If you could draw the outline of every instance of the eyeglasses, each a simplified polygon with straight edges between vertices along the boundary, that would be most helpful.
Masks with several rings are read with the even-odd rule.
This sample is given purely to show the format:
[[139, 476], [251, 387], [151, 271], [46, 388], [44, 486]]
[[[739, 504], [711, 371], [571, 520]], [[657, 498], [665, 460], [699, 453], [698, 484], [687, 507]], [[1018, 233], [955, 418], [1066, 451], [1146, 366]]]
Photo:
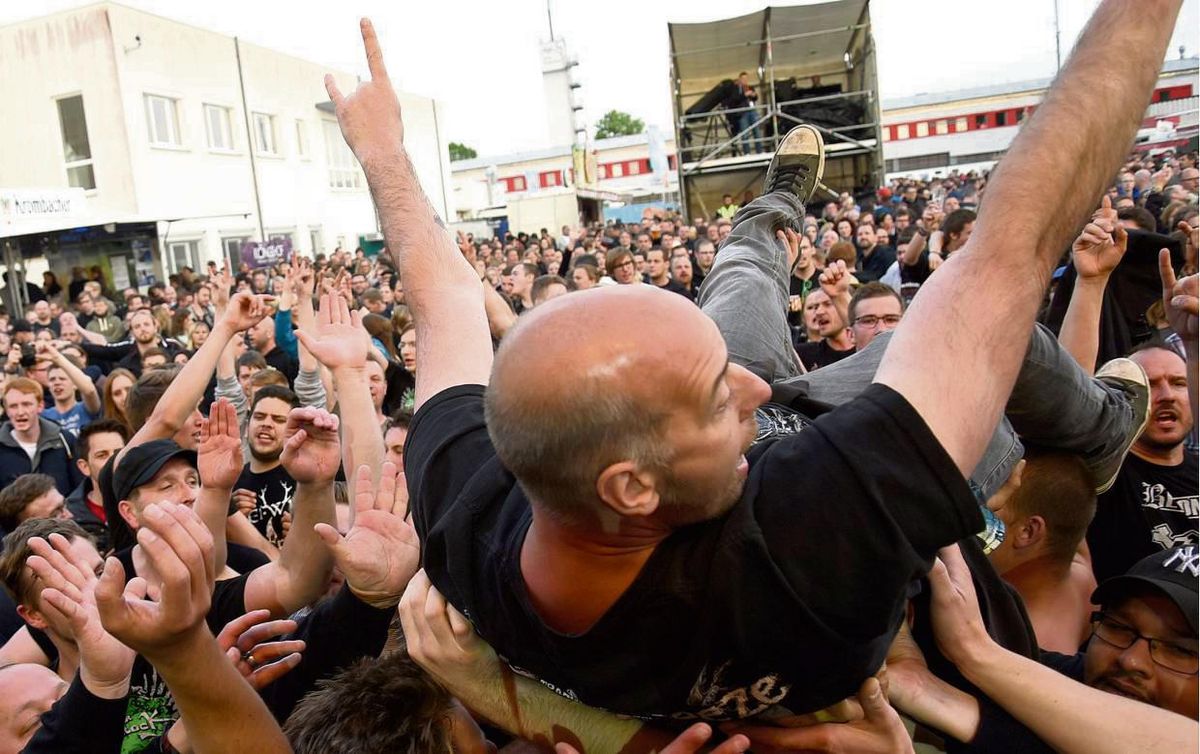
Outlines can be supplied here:
[[874, 329], [881, 323], [893, 328], [898, 325], [902, 319], [902, 315], [886, 315], [882, 316], [870, 315], [864, 315], [855, 319], [854, 326], [861, 326], [868, 329]]
[[1092, 613], [1092, 635], [1115, 648], [1127, 649], [1143, 638], [1148, 643], [1151, 660], [1156, 664], [1175, 672], [1187, 675], [1197, 675], [1199, 668], [1197, 651], [1171, 642], [1142, 635], [1132, 627], [1102, 613]]

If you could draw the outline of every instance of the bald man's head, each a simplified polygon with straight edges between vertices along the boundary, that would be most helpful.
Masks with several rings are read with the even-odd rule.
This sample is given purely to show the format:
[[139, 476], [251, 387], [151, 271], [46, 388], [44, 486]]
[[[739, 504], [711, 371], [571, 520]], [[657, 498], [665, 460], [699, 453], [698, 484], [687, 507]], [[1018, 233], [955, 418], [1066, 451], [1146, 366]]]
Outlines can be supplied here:
[[[742, 483], [731, 479], [753, 434], [753, 406], [749, 414], [750, 427], [725, 415], [711, 439], [703, 433], [717, 423], [712, 408], [715, 393], [724, 390], [729, 373], [740, 386], [749, 373], [728, 365], [723, 341], [715, 325], [685, 298], [647, 286], [611, 287], [592, 289], [551, 300], [522, 318], [504, 339], [496, 357], [486, 400], [488, 430], [499, 457], [537, 504], [570, 521], [608, 500], [602, 490], [605, 471], [624, 461], [645, 472], [658, 487], [655, 500], [694, 508], [711, 518], [713, 505], [728, 507]], [[695, 439], [711, 440], [715, 447], [703, 448]], [[745, 397], [760, 404], [766, 393]], [[676, 518], [688, 518], [690, 514], [675, 512]], [[605, 324], [597, 333], [597, 319]]]

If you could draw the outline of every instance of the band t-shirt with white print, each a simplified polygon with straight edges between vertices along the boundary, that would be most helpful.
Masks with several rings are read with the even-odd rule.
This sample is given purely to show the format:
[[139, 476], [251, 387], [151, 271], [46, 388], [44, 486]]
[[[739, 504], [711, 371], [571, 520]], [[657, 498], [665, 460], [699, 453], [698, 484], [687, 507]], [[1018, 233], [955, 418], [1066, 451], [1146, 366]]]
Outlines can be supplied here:
[[636, 717], [721, 720], [815, 712], [855, 693], [863, 680], [879, 669], [901, 620], [911, 582], [929, 569], [937, 549], [972, 535], [983, 527], [977, 503], [965, 480], [915, 410], [898, 393], [875, 384], [856, 399], [818, 418], [805, 431], [759, 442], [748, 454], [751, 469], [740, 500], [722, 517], [676, 530], [658, 546], [635, 581], [590, 630], [571, 637], [543, 625], [531, 604], [520, 569], [520, 550], [531, 520], [529, 500], [496, 456], [484, 420], [482, 386], [457, 386], [434, 396], [415, 414], [408, 438], [405, 462], [414, 522], [423, 544], [423, 565], [432, 582], [516, 671], [534, 677], [563, 696], [597, 707]]
[[281, 464], [264, 472], [255, 473], [247, 463], [233, 489], [247, 489], [255, 493], [257, 505], [248, 515], [248, 519], [263, 536], [273, 545], [277, 547], [281, 546], [283, 541], [282, 514], [291, 512], [294, 495], [297, 484]]

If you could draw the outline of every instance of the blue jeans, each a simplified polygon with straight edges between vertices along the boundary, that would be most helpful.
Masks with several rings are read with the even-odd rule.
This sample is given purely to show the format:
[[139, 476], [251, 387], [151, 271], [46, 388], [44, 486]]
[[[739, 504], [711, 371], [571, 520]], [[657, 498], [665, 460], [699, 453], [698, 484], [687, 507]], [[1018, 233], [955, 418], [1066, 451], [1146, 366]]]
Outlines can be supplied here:
[[[742, 136], [740, 140], [743, 154], [748, 154], [760, 151], [757, 143], [758, 135], [758, 128], [755, 127]], [[737, 114], [735, 135], [750, 128], [758, 118], [755, 110], [749, 110]]]
[[[775, 231], [803, 216], [803, 205], [794, 195], [779, 192], [762, 195], [741, 208], [733, 219], [733, 226], [700, 290], [699, 305], [714, 320], [725, 339], [731, 361], [746, 367], [773, 384], [781, 382], [800, 389], [811, 400], [838, 406], [859, 395], [871, 382], [890, 340], [890, 333], [880, 334], [861, 352], [809, 374], [801, 374], [786, 319], [789, 273], [786, 249], [775, 237]], [[1122, 392], [1088, 376], [1060, 346], [1052, 333], [1038, 324], [1031, 337], [1029, 349], [1006, 408], [1006, 415], [996, 428], [983, 457], [971, 475], [971, 481], [988, 498], [1003, 485], [1024, 453], [1022, 438], [1031, 444], [1081, 454], [1090, 469], [1098, 470], [1124, 450], [1134, 415]], [[986, 375], [964, 375], [964, 379], [987, 379]]]

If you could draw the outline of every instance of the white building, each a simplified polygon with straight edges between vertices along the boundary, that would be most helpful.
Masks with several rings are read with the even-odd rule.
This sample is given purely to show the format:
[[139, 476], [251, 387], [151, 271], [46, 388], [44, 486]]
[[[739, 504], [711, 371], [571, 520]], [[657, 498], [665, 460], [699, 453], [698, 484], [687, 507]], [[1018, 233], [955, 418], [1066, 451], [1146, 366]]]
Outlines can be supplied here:
[[[42, 262], [61, 274], [76, 265], [100, 265], [113, 285], [161, 280], [186, 265], [201, 272], [208, 260], [238, 259], [243, 242], [286, 238], [302, 253], [327, 252], [339, 245], [352, 248], [377, 236], [377, 218], [360, 169], [342, 138], [322, 81], [328, 67], [113, 3], [101, 3], [0, 28], [0, 94], [7, 116], [0, 120], [0, 199], [29, 188], [52, 195], [74, 186], [84, 191], [73, 212], [22, 221], [0, 217], [0, 243], [10, 264], [29, 264], [31, 274]], [[452, 215], [448, 154], [440, 123], [446, 123], [437, 101], [400, 93], [408, 146], [424, 189], [440, 214]], [[344, 93], [357, 87], [353, 74], [331, 71]]]

